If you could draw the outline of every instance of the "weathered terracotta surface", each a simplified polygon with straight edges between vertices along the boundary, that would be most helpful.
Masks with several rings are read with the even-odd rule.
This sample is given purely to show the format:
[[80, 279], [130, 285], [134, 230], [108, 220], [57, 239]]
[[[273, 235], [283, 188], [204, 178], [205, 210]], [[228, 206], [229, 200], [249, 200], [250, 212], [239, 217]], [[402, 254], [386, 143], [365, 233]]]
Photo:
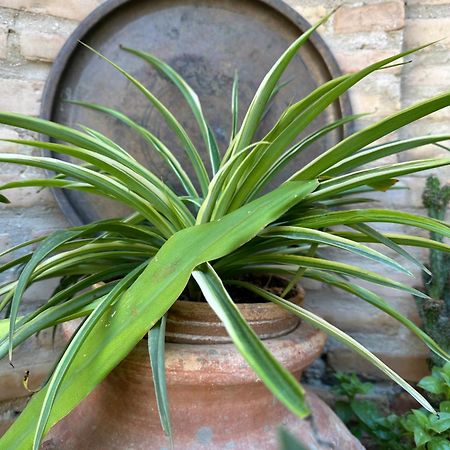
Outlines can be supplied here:
[[[271, 395], [230, 343], [204, 344], [166, 343], [166, 368], [175, 450], [202, 449], [277, 449], [276, 430], [281, 423], [304, 441], [310, 449], [344, 449], [349, 450], [362, 448], [325, 404], [312, 394], [307, 395], [313, 413], [311, 417], [302, 421], [291, 414]], [[120, 365], [66, 418], [54, 427], [43, 447], [49, 449], [76, 450], [88, 448], [92, 450], [147, 450], [168, 448], [169, 444], [163, 434], [160, 426], [149, 365], [146, 341], [142, 341]], [[281, 336], [265, 340], [266, 346], [285, 367], [297, 376], [321, 353], [325, 340], [324, 334], [302, 323], [297, 329]]]

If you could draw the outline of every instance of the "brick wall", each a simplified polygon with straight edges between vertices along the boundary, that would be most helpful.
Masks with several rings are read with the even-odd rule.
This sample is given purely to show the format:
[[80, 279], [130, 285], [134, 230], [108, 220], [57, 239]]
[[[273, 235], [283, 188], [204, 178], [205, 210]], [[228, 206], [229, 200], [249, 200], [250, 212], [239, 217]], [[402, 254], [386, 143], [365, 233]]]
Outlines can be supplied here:
[[[366, 0], [286, 0], [310, 22], [314, 22], [328, 12], [341, 5], [333, 18], [322, 28], [321, 34], [335, 55], [344, 72], [353, 72], [372, 62], [417, 45], [447, 37], [450, 29], [450, 0]], [[64, 42], [83, 17], [100, 4], [103, 0], [0, 0], [0, 109], [38, 115], [41, 93], [53, 61]], [[324, 290], [314, 283], [307, 283], [309, 308], [353, 335], [405, 377], [414, 382], [426, 372], [426, 350], [413, 336], [384, 314], [358, 300], [333, 289]], [[360, 127], [414, 102], [450, 88], [450, 38], [431, 46], [412, 58], [413, 64], [377, 72], [350, 91], [354, 111], [373, 113], [361, 121]], [[13, 204], [1, 207], [0, 244], [4, 247], [67, 225], [50, 194], [44, 190], [29, 189], [10, 194]], [[38, 384], [50, 366], [60, 347], [52, 345], [49, 333], [44, 333], [24, 346], [17, 355], [18, 366], [13, 371], [5, 361], [0, 362], [0, 403], [0, 422], [7, 423], [24, 402], [12, 399], [28, 395], [19, 382], [25, 369], [32, 367], [34, 375], [32, 382]], [[402, 184], [411, 189], [380, 197], [386, 206], [417, 212], [421, 206], [421, 196], [425, 174], [403, 178]], [[377, 378], [379, 372], [338, 344], [329, 342], [327, 362], [333, 369], [356, 370]], [[448, 132], [449, 108], [400, 132], [402, 136]], [[418, 320], [413, 298], [381, 287], [378, 292], [385, 295], [389, 302], [408, 317]], [[34, 176], [38, 170], [9, 167], [1, 171], [0, 182]], [[415, 157], [436, 155], [441, 152], [435, 147], [426, 147], [400, 156], [402, 161]], [[26, 297], [30, 307], [47, 295], [50, 287], [43, 284]], [[16, 131], [0, 127], [0, 136], [12, 138], [19, 136]], [[415, 267], [409, 267], [417, 276], [416, 280], [396, 278], [409, 284], [420, 283], [420, 275]], [[0, 143], [0, 151], [16, 151], [15, 145]], [[449, 169], [440, 171], [441, 179], [450, 179]], [[416, 252], [422, 258], [427, 257], [423, 252]]]

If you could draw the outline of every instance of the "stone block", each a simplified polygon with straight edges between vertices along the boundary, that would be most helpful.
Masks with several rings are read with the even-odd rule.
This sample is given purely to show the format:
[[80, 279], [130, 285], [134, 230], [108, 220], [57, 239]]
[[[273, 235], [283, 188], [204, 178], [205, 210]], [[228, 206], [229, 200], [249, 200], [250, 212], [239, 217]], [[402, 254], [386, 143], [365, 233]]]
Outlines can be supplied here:
[[[410, 335], [403, 338], [396, 336], [387, 338], [384, 334], [354, 334], [353, 337], [395, 371], [403, 378], [409, 381], [416, 382], [418, 381], [429, 373], [427, 362], [428, 352], [427, 348], [416, 338]], [[356, 372], [361, 375], [376, 379], [388, 379], [385, 375], [368, 361], [341, 344], [333, 342], [328, 353], [328, 360], [330, 365], [334, 370], [350, 372]]]
[[70, 34], [62, 33], [57, 33], [38, 31], [31, 29], [28, 30], [23, 30], [20, 35], [20, 43], [22, 56], [29, 60], [35, 61], [33, 60], [49, 62], [54, 60]]
[[374, 31], [394, 31], [403, 28], [404, 24], [404, 3], [400, 1], [391, 1], [389, 2], [383, 2], [359, 6], [346, 5], [338, 9], [334, 17], [334, 28], [336, 33], [364, 33]]
[[47, 0], [43, 1], [29, 0], [0, 0], [0, 6], [3, 7], [23, 10], [39, 14], [55, 16], [76, 20], [81, 20], [106, 0], [67, 0], [63, 1], [59, 0]]
[[[342, 71], [348, 73], [357, 72], [370, 65], [381, 60], [388, 58], [398, 53], [398, 49], [385, 49], [381, 50], [375, 49], [361, 49], [357, 51], [344, 50], [337, 48], [334, 54]], [[399, 74], [401, 70], [400, 66], [388, 69], [384, 73], [390, 73]]]
[[0, 110], [6, 111], [34, 115], [39, 115], [40, 102], [44, 85], [43, 81], [36, 81], [13, 79], [0, 79]]
[[[19, 137], [19, 133], [15, 130], [11, 128], [4, 127], [0, 127], [0, 139], [18, 139]], [[16, 153], [18, 150], [18, 144], [8, 142], [4, 142], [0, 141], [0, 152], [5, 153]], [[1, 179], [1, 174], [0, 177]]]
[[421, 18], [407, 19], [405, 23], [405, 30], [404, 37], [406, 48], [412, 48], [417, 47], [431, 42], [440, 41], [425, 49], [421, 52], [434, 52], [440, 49], [450, 49], [450, 39], [448, 39], [450, 24], [450, 17], [442, 17], [440, 18]]
[[8, 28], [4, 26], [0, 25], [0, 59], [5, 59], [7, 56], [8, 50], [7, 46], [8, 36]]

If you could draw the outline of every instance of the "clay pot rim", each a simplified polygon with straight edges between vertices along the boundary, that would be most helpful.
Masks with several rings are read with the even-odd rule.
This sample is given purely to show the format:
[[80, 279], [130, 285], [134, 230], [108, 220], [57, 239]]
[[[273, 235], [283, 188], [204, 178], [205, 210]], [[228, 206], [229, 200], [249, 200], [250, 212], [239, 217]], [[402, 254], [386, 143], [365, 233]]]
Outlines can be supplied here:
[[[168, 312], [166, 330], [166, 342], [190, 344], [223, 344], [232, 342], [222, 322], [207, 302], [198, 302], [186, 300], [177, 300]], [[264, 340], [283, 336], [295, 330], [300, 325], [300, 319], [288, 311], [272, 302], [263, 302], [259, 303], [235, 303], [238, 309], [246, 321], [260, 338]], [[297, 286], [295, 295], [288, 300], [295, 304], [300, 305], [304, 298], [304, 291], [301, 286]]]
[[[258, 308], [267, 309], [273, 309], [275, 313], [275, 311], [282, 311], [285, 313], [287, 312], [279, 306], [272, 302], [268, 301], [263, 301], [259, 302], [246, 302], [234, 303], [241, 312], [250, 312]], [[199, 301], [185, 300], [177, 299], [169, 311], [176, 308], [177, 305], [181, 306], [180, 305], [188, 307], [196, 305], [195, 306], [196, 309], [201, 312], [208, 311], [213, 311], [207, 301]], [[299, 306], [303, 301], [305, 296], [305, 292], [302, 286], [298, 284], [296, 287], [297, 293], [293, 296], [288, 298], [287, 300]]]

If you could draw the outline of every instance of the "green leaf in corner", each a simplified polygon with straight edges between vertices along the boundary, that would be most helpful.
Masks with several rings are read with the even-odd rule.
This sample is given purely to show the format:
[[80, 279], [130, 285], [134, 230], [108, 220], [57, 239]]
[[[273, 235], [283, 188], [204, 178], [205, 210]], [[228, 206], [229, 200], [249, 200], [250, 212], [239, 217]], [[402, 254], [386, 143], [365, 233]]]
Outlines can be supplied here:
[[449, 440], [444, 438], [442, 439], [434, 439], [428, 443], [428, 449], [431, 450], [450, 450], [450, 444]]
[[445, 385], [443, 381], [441, 379], [431, 375], [432, 376], [427, 376], [423, 378], [419, 381], [418, 386], [430, 393], [440, 395], [438, 394], [443, 394], [445, 391]]
[[450, 429], [450, 413], [448, 412], [441, 412], [438, 414], [434, 415], [430, 417], [429, 422], [429, 428], [436, 432], [437, 433], [442, 433]]

